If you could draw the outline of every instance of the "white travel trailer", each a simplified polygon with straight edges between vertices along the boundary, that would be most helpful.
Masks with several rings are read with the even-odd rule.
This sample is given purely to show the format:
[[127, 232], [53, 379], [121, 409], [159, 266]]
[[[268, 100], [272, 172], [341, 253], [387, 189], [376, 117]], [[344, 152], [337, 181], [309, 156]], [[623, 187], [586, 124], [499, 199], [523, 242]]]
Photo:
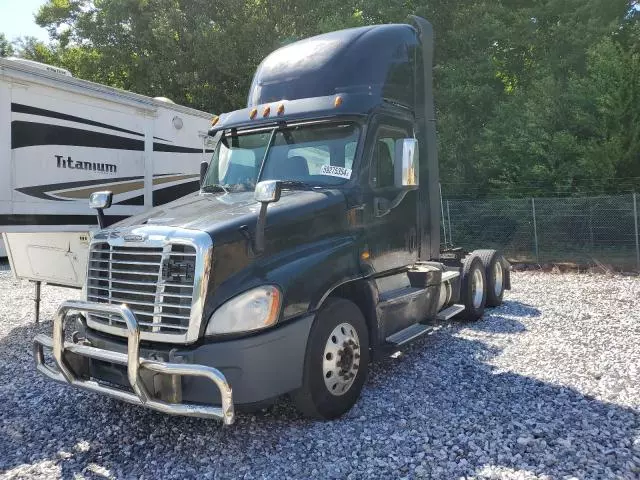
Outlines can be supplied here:
[[[97, 225], [95, 214], [88, 207], [88, 196], [93, 191], [110, 190], [114, 193], [113, 206], [108, 212], [107, 221], [112, 222], [175, 199], [197, 190], [200, 164], [207, 154], [207, 132], [213, 115], [178, 105], [164, 98], [151, 98], [75, 78], [64, 70], [17, 59], [0, 59], [0, 226], [14, 273], [21, 278], [73, 286], [83, 285], [86, 267], [87, 232]], [[0, 242], [0, 256], [6, 256]]]

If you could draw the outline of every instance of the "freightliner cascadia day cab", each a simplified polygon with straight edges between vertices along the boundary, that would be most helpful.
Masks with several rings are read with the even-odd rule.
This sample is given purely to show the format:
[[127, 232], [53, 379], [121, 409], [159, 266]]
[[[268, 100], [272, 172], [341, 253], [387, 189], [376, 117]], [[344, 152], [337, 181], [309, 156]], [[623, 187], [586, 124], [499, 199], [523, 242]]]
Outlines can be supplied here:
[[[210, 163], [201, 170], [201, 191], [98, 231], [91, 239], [85, 301], [65, 301], [54, 318], [53, 338], [38, 334], [34, 346], [37, 368], [52, 379], [167, 413], [217, 418], [232, 424], [236, 408], [262, 406], [287, 393], [305, 415], [330, 420], [348, 411], [360, 395], [372, 358], [398, 351], [405, 344], [455, 316], [471, 321], [482, 316], [485, 306], [498, 306], [509, 283], [508, 263], [492, 249], [466, 253], [459, 249], [440, 250], [440, 207], [432, 83], [432, 27], [426, 20], [412, 16], [410, 24], [378, 25], [329, 33], [290, 44], [269, 55], [258, 67], [249, 92], [247, 108], [219, 116], [208, 133], [217, 140]], [[110, 192], [98, 192], [89, 200], [101, 218], [110, 201]], [[54, 364], [45, 363], [44, 348], [53, 349]], [[65, 323], [75, 331], [65, 340]]]

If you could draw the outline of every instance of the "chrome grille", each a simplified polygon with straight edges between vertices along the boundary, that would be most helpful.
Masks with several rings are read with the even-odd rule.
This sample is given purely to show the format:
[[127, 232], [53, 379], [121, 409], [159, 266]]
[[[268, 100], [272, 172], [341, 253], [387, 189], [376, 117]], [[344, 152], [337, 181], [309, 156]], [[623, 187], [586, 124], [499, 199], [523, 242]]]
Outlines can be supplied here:
[[[196, 250], [192, 245], [176, 244], [168, 244], [161, 247], [129, 246], [114, 246], [107, 242], [92, 243], [89, 259], [87, 282], [87, 300], [100, 303], [119, 304], [127, 304], [137, 317], [141, 332], [149, 332], [153, 334], [176, 335], [185, 336], [189, 330], [194, 291], [196, 260]], [[125, 332], [126, 326], [121, 317], [104, 314], [90, 313], [87, 319], [96, 326], [115, 327]]]

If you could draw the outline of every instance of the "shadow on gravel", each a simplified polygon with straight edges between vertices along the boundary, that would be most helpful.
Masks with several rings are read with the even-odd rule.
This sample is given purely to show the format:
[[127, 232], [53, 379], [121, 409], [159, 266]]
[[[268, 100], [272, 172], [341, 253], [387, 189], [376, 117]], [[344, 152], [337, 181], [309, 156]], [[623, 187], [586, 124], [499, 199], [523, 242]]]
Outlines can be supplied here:
[[[26, 476], [52, 461], [62, 478], [95, 474], [120, 477], [173, 478], [201, 477], [207, 471], [208, 478], [249, 477], [342, 478], [354, 471], [356, 478], [416, 476], [415, 465], [424, 461], [417, 476], [449, 478], [467, 475], [483, 475], [487, 467], [526, 470], [536, 475], [632, 478], [633, 438], [639, 434], [639, 413], [633, 410], [595, 400], [572, 389], [512, 373], [497, 371], [485, 361], [501, 353], [499, 349], [455, 335], [469, 325], [454, 325], [414, 344], [402, 357], [373, 365], [371, 377], [358, 404], [343, 419], [333, 422], [316, 422], [302, 419], [286, 400], [257, 415], [240, 415], [236, 424], [228, 429], [213, 421], [167, 416], [48, 382], [34, 371], [30, 354], [31, 340], [37, 331], [51, 331], [50, 321], [38, 327], [18, 327], [0, 341], [3, 358], [0, 368], [0, 471]], [[513, 327], [518, 321], [501, 316], [526, 307], [509, 302], [472, 328], [516, 335], [523, 330]]]
[[512, 315], [516, 315], [520, 317], [539, 317], [542, 313], [539, 309], [531, 305], [517, 301], [511, 300], [505, 300], [503, 304], [495, 309], [491, 310], [488, 310], [488, 312], [508, 312]]
[[479, 331], [487, 333], [509, 334], [526, 332], [526, 326], [521, 322], [512, 318], [508, 318], [494, 314], [491, 318], [492, 322], [486, 322], [472, 323], [467, 325], [465, 327], [475, 331]]
[[484, 318], [489, 321], [474, 322], [463, 325], [472, 330], [488, 333], [507, 334], [523, 333], [527, 330], [524, 324], [518, 319], [539, 317], [542, 314], [540, 310], [533, 306], [516, 301], [505, 301], [500, 307], [493, 309], [488, 309]]

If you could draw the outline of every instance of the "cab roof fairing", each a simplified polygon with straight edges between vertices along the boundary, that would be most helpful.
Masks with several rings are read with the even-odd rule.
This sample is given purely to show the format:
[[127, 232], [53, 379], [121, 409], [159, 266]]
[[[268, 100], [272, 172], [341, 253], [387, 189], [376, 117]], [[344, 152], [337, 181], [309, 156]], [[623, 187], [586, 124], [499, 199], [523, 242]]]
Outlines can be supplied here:
[[[332, 32], [298, 41], [278, 49], [266, 57], [256, 70], [249, 94], [247, 108], [222, 115], [215, 126], [211, 129], [210, 134], [224, 129], [266, 125], [275, 123], [349, 115], [367, 115], [378, 106], [391, 103], [415, 111], [422, 108], [421, 83], [421, 42], [416, 28], [407, 24], [389, 24], [363, 27]], [[284, 104], [284, 112], [278, 116], [277, 111], [279, 104]], [[342, 103], [338, 106], [334, 103], [337, 96], [342, 97]], [[266, 107], [270, 107], [270, 114], [264, 118], [263, 113]], [[250, 115], [254, 107], [257, 112], [252, 120]]]

